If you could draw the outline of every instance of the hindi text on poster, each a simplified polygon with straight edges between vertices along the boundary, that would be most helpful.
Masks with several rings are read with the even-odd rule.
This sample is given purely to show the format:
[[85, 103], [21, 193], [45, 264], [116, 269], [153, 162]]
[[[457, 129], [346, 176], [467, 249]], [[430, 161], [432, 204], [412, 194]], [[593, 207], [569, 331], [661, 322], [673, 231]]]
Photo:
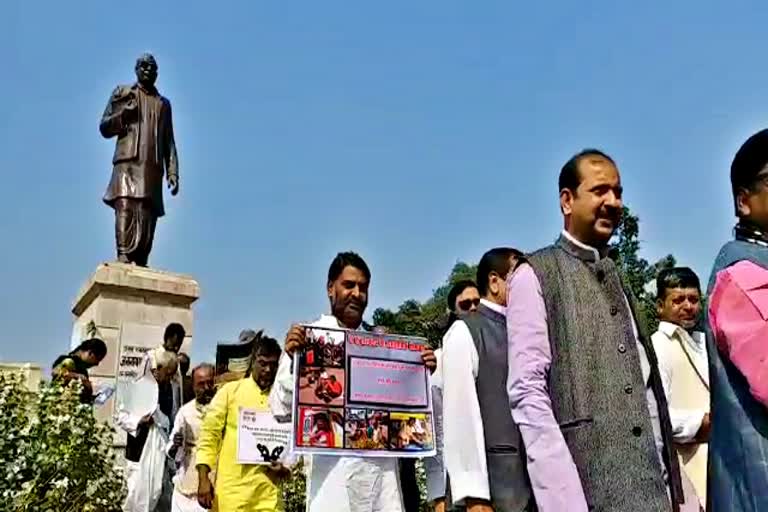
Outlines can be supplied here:
[[427, 457], [436, 454], [429, 374], [421, 355], [427, 340], [411, 336], [343, 330], [306, 324], [306, 347], [299, 357], [294, 359], [294, 390], [292, 447], [298, 453], [319, 454], [335, 456], [395, 457]]
[[269, 464], [273, 462], [282, 461], [286, 458], [291, 436], [291, 423], [278, 423], [270, 412], [259, 411], [247, 408], [240, 408], [238, 420], [238, 438], [237, 459], [239, 464]]
[[426, 407], [428, 404], [426, 371], [423, 365], [419, 364], [390, 360], [369, 359], [357, 357], [350, 357], [350, 401], [358, 402], [418, 407]]

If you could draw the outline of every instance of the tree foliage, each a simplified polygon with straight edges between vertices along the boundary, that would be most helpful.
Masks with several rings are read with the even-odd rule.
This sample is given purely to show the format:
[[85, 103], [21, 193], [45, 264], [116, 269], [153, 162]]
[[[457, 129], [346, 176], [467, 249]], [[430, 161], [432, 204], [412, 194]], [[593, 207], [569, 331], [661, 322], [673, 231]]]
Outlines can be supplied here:
[[373, 325], [386, 327], [390, 332], [425, 337], [433, 347], [439, 346], [447, 320], [447, 297], [451, 288], [456, 282], [467, 279], [475, 280], [477, 266], [458, 261], [454, 266], [447, 279], [436, 289], [428, 300], [422, 303], [415, 299], [409, 299], [405, 301], [394, 311], [378, 307], [373, 314]]
[[299, 462], [291, 468], [291, 476], [283, 482], [282, 489], [285, 511], [288, 512], [305, 512], [306, 508], [306, 487], [305, 466], [302, 458]]
[[28, 391], [20, 374], [0, 374], [0, 442], [0, 458], [3, 462], [0, 481], [0, 510], [18, 512], [54, 511], [59, 512], [119, 512], [125, 495], [122, 471], [117, 468], [111, 429], [96, 420], [91, 407], [80, 403], [80, 387], [77, 381], [65, 388], [59, 384], [43, 382], [37, 392]]
[[656, 298], [655, 287], [650, 286], [655, 280], [661, 270], [676, 266], [676, 261], [673, 255], [669, 254], [652, 264], [645, 259], [639, 256], [641, 245], [639, 234], [640, 219], [630, 211], [629, 207], [624, 207], [620, 226], [616, 233], [611, 249], [610, 254], [614, 260], [627, 285], [638, 300], [638, 304], [647, 324], [649, 332], [654, 332], [658, 325], [658, 315], [656, 309]]

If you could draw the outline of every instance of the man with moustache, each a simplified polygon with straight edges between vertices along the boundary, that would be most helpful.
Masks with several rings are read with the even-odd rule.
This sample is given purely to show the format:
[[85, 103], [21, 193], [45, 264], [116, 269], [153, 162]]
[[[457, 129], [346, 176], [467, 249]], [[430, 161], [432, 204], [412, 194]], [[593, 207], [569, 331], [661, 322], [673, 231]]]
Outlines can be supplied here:
[[725, 244], [718, 255], [710, 278], [707, 341], [711, 387], [712, 426], [709, 448], [709, 468], [707, 498], [709, 512], [760, 512], [768, 510], [768, 377], [768, 302], [765, 297], [768, 284], [768, 130], [762, 130], [749, 138], [736, 153], [730, 171], [735, 213], [738, 218], [734, 231], [735, 239]]
[[657, 309], [660, 320], [658, 330], [651, 337], [657, 356], [662, 382], [669, 405], [673, 436], [684, 472], [691, 481], [702, 506], [706, 503], [707, 457], [707, 445], [710, 429], [710, 399], [708, 365], [704, 333], [696, 330], [701, 316], [702, 306], [699, 278], [691, 269], [686, 267], [664, 269], [657, 277]]
[[[396, 458], [339, 457], [335, 456], [313, 455], [308, 469], [307, 490], [308, 512], [371, 512], [403, 512], [403, 499], [399, 479], [398, 462]], [[323, 315], [312, 326], [327, 328], [360, 329], [367, 304], [371, 275], [368, 264], [355, 252], [342, 252], [335, 257], [329, 268], [326, 289], [331, 308], [331, 315]], [[294, 354], [306, 346], [306, 329], [298, 325], [293, 325], [287, 335], [276, 381], [270, 396], [270, 406], [275, 416], [289, 416], [292, 412], [292, 405], [294, 384], [292, 366]], [[429, 369], [434, 370], [436, 362], [432, 349], [425, 349], [422, 353], [422, 358]]]
[[177, 469], [174, 479], [174, 492], [172, 498], [172, 512], [203, 512], [197, 500], [198, 478], [196, 467], [196, 446], [200, 434], [201, 422], [208, 405], [215, 394], [214, 381], [214, 366], [204, 363], [193, 369], [191, 375], [193, 399], [180, 408], [176, 416], [167, 451], [168, 456], [175, 461]]
[[619, 172], [613, 160], [601, 151], [590, 149], [576, 154], [562, 168], [559, 179], [560, 204], [565, 227], [556, 243], [533, 254], [510, 277], [507, 294], [508, 372], [507, 386], [512, 415], [519, 428], [527, 454], [527, 468], [539, 512], [587, 512], [663, 512], [683, 510], [682, 484], [665, 397], [654, 352], [630, 290], [624, 285], [614, 262], [606, 257], [609, 241], [618, 227], [622, 210], [622, 190]]

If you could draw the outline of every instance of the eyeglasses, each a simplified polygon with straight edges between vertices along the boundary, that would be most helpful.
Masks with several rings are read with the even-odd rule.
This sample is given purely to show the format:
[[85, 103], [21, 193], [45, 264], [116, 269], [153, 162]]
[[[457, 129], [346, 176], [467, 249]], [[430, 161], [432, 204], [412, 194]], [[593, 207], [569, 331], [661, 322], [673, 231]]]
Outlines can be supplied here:
[[457, 304], [460, 310], [465, 311], [469, 311], [472, 306], [477, 307], [480, 303], [480, 299], [478, 298], [476, 299], [466, 299], [458, 302]]

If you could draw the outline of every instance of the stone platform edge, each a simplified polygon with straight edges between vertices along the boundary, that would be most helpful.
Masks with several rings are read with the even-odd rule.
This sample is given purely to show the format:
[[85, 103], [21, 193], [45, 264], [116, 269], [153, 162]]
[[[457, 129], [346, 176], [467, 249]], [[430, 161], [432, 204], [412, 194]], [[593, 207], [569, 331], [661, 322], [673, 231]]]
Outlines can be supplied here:
[[200, 288], [198, 282], [190, 276], [155, 269], [116, 262], [101, 263], [90, 278], [81, 288], [76, 297], [72, 306], [72, 312], [77, 316], [81, 315], [96, 298], [105, 291], [110, 290], [130, 291], [130, 294], [161, 297], [170, 303], [182, 306], [187, 306], [197, 300], [200, 295]]

